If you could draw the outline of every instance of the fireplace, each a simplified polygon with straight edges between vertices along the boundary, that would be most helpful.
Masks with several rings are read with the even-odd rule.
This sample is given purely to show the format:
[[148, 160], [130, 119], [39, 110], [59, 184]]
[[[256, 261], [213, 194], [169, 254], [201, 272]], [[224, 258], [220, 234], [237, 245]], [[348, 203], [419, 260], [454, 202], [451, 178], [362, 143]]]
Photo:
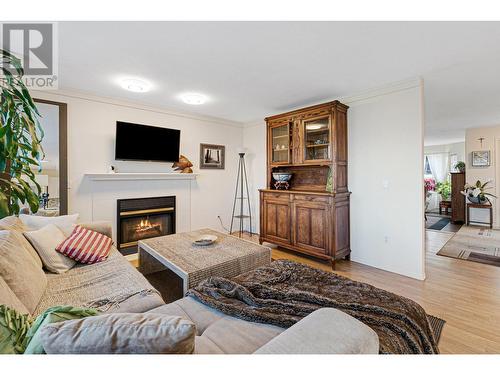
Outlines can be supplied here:
[[165, 197], [155, 197], [145, 198], [123, 199], [117, 200], [117, 240], [118, 248], [122, 254], [127, 255], [137, 253], [137, 244], [139, 240], [149, 238], [171, 234], [175, 233], [175, 196], [167, 196]]

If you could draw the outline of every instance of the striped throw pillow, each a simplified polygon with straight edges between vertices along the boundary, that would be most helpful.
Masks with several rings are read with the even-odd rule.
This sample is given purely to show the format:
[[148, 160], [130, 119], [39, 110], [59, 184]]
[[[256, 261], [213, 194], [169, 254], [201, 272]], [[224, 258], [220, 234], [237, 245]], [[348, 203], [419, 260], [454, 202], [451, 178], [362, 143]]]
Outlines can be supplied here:
[[89, 264], [100, 262], [106, 259], [109, 254], [112, 244], [112, 239], [98, 232], [87, 229], [81, 226], [77, 225], [74, 229], [70, 236], [56, 247], [56, 251], [80, 263]]

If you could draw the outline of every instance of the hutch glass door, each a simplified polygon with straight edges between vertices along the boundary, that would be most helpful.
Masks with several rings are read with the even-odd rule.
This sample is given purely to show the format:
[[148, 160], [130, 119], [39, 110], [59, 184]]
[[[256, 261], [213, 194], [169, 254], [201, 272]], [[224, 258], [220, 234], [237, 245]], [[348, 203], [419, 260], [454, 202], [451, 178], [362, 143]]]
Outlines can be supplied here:
[[326, 160], [330, 159], [331, 152], [330, 135], [330, 116], [318, 118], [303, 121], [304, 139], [304, 160], [307, 161]]
[[288, 123], [284, 125], [278, 126], [271, 128], [271, 137], [272, 145], [271, 143], [272, 151], [272, 163], [289, 163], [289, 149], [290, 143], [289, 128]]

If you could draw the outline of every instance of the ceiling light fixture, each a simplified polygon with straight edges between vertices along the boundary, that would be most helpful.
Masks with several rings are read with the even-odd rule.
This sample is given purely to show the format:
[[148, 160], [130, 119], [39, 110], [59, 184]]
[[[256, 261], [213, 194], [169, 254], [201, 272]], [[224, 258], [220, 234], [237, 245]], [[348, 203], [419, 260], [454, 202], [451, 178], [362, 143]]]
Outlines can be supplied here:
[[181, 95], [180, 94], [180, 99], [185, 103], [191, 105], [200, 105], [204, 104], [207, 100], [207, 98], [205, 95], [197, 93], [186, 93]]
[[121, 87], [129, 91], [140, 93], [142, 93], [146, 92], [150, 90], [151, 86], [148, 82], [142, 80], [136, 79], [125, 79], [121, 81]]

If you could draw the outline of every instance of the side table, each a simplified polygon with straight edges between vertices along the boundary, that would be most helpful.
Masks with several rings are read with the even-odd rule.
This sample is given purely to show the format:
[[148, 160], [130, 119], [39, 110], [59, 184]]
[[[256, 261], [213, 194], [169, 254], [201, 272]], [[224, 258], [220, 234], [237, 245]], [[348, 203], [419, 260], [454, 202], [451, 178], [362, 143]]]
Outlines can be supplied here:
[[[492, 228], [493, 224], [493, 212], [491, 203], [487, 204], [486, 204], [467, 203], [467, 225], [470, 225], [470, 223], [483, 224], [489, 224], [490, 229]], [[489, 211], [489, 219], [490, 217], [489, 223], [487, 222], [470, 221], [470, 208], [484, 209], [488, 209]]]

